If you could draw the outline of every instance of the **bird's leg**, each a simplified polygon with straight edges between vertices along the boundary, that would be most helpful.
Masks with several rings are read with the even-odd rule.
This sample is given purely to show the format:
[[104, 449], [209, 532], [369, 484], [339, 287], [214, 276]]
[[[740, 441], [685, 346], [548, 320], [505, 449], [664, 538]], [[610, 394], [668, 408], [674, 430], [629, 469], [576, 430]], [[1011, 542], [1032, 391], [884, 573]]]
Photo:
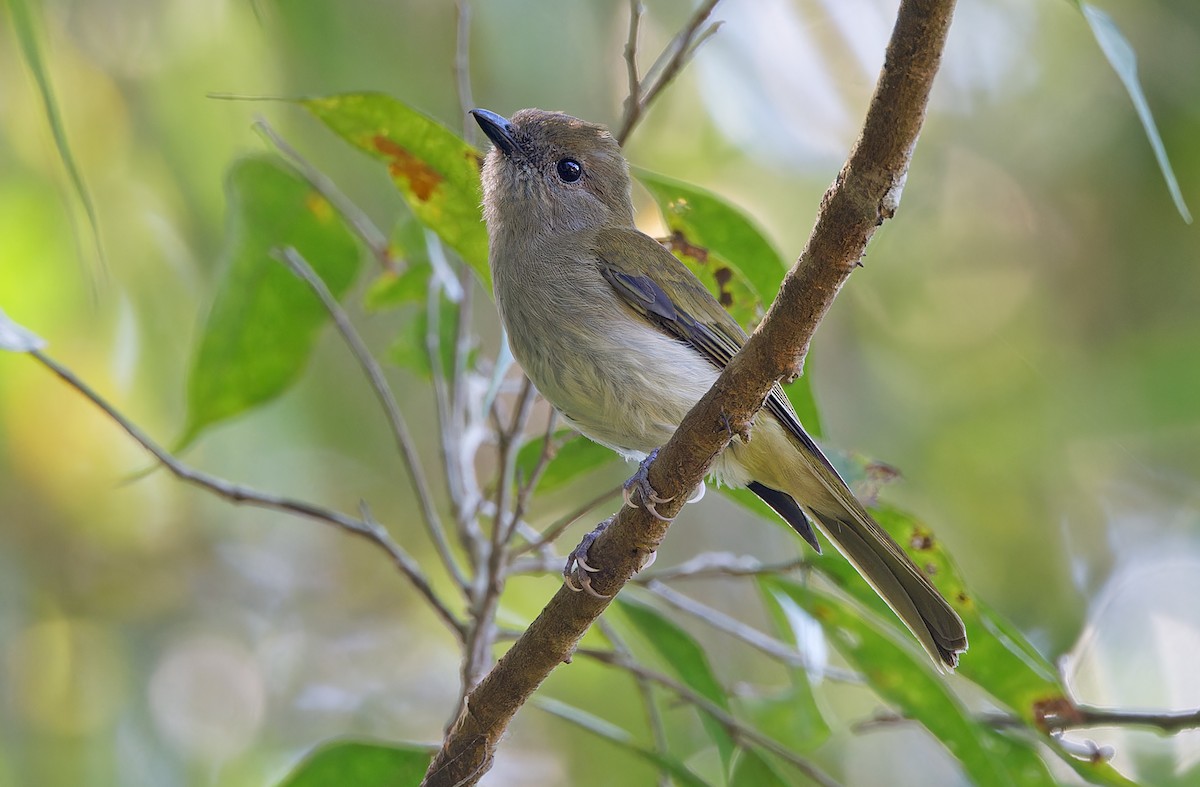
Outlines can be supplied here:
[[[585, 536], [569, 555], [563, 570], [564, 583], [574, 592], [585, 592], [594, 597], [605, 599], [610, 597], [595, 590], [591, 584], [591, 575], [599, 570], [588, 563], [588, 552], [598, 536], [611, 525], [614, 517], [610, 517]], [[631, 507], [643, 506], [655, 517], [661, 521], [670, 522], [673, 518], [663, 516], [657, 512], [655, 505], [672, 501], [674, 497], [664, 498], [658, 495], [648, 481], [648, 469], [658, 452], [656, 448], [640, 464], [633, 476], [624, 484], [623, 495], [625, 504]], [[704, 496], [706, 488], [703, 480], [686, 502], [695, 502]], [[653, 564], [657, 556], [657, 552], [649, 552], [639, 571]], [[633, 498], [635, 492], [638, 496], [638, 503]]]
[[625, 505], [636, 508], [640, 506], [633, 501], [633, 492], [637, 492], [640, 498], [640, 505], [648, 510], [656, 519], [669, 523], [673, 518], [660, 515], [654, 507], [658, 504], [669, 502], [675, 497], [664, 498], [660, 497], [649, 483], [648, 476], [649, 466], [656, 457], [659, 449], [655, 448], [645, 459], [640, 462], [637, 470], [631, 478], [626, 481], [623, 487], [623, 496]]

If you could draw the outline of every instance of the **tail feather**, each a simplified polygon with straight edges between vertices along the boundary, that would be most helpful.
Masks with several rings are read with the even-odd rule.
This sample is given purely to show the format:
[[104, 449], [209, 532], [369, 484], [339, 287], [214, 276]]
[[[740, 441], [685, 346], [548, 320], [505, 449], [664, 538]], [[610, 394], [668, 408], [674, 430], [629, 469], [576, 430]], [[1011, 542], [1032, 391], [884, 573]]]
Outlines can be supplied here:
[[821, 529], [835, 546], [854, 566], [912, 632], [933, 658], [951, 669], [957, 666], [958, 655], [968, 647], [965, 628], [959, 616], [928, 579], [891, 538], [859, 505], [853, 505], [852, 510], [833, 513], [813, 511]]
[[757, 482], [751, 482], [747, 488], [760, 498], [793, 528], [819, 555], [823, 551], [813, 529], [812, 522], [792, 496]]

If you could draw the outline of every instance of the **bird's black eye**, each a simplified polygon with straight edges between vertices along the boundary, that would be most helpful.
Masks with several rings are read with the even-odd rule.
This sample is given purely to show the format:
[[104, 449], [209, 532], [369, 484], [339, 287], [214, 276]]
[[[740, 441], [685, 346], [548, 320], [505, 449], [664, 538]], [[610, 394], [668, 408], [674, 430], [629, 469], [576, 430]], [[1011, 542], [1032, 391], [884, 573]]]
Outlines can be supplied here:
[[570, 183], [578, 181], [583, 173], [583, 168], [579, 162], [570, 158], [563, 158], [557, 164], [557, 172], [559, 177], [563, 182]]

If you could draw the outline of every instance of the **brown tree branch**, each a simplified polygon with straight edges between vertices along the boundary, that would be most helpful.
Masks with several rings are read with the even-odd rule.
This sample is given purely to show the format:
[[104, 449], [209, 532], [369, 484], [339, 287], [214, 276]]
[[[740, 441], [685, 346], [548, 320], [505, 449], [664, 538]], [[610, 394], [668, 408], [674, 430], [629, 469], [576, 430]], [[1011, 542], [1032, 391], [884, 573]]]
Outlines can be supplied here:
[[359, 519], [304, 501], [270, 494], [199, 471], [183, 463], [153, 440], [98, 393], [68, 369], [37, 349], [29, 349], [29, 354], [103, 411], [119, 426], [176, 477], [232, 502], [278, 511], [323, 522], [370, 541], [385, 552], [400, 571], [429, 603], [437, 615], [451, 630], [460, 642], [464, 640], [464, 626], [435, 592], [416, 561], [372, 518], [364, 503], [362, 507], [363, 518]]
[[[824, 197], [810, 239], [762, 323], [703, 398], [688, 415], [649, 469], [650, 485], [672, 502], [659, 507], [659, 513], [673, 517], [735, 433], [749, 433], [752, 418], [777, 380], [798, 375], [814, 331], [847, 278], [860, 261], [877, 227], [895, 213], [940, 61], [954, 6], [954, 0], [902, 0], [880, 78], [859, 138], [847, 162]], [[423, 785], [473, 785], [492, 763], [496, 749], [511, 719], [554, 668], [569, 659], [580, 638], [611, 600], [562, 588], [487, 676], [466, 697], [458, 717], [428, 769]], [[589, 561], [602, 569], [593, 575], [592, 586], [600, 593], [612, 596], [628, 581], [663, 540], [669, 523], [657, 520], [644, 509], [624, 508], [589, 550]]]

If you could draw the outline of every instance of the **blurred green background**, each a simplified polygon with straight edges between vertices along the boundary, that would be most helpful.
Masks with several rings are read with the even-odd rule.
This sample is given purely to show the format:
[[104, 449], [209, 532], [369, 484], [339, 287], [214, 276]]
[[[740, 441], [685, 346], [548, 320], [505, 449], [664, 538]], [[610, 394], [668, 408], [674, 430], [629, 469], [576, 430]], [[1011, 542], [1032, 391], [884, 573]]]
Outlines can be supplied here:
[[[889, 462], [904, 473], [883, 495], [926, 519], [951, 550], [974, 589], [1063, 666], [1080, 701], [1126, 707], [1200, 707], [1200, 489], [1200, 234], [1177, 215], [1130, 102], [1071, 3], [963, 0], [899, 215], [882, 229], [818, 334], [808, 363], [829, 443]], [[28, 358], [0, 353], [0, 785], [264, 785], [279, 777], [313, 744], [343, 734], [435, 742], [458, 694], [455, 644], [378, 553], [326, 527], [228, 505], [158, 472], [132, 482], [148, 458], [93, 407]], [[455, 12], [453, 2], [348, 0], [330, 3], [48, 0], [31, 4], [70, 142], [96, 207], [106, 273], [69, 184], [7, 14], [0, 30], [0, 310], [48, 340], [50, 351], [166, 444], [181, 432], [187, 367], [216, 281], [224, 226], [223, 171], [238, 154], [265, 148], [249, 125], [261, 113], [387, 229], [403, 211], [383, 168], [352, 151], [298, 109], [277, 103], [212, 100], [208, 92], [294, 97], [382, 89], [461, 130], [454, 80]], [[800, 251], [818, 203], [858, 129], [895, 11], [893, 2], [769, 1], [720, 5], [724, 27], [653, 109], [626, 148], [633, 163], [716, 190], [755, 217], [788, 259]], [[327, 336], [300, 385], [274, 404], [206, 434], [185, 458], [224, 477], [353, 511], [361, 497], [419, 559], [433, 557], [410, 513], [414, 503], [370, 392], [335, 336]], [[614, 124], [624, 96], [625, 3], [499, 0], [473, 3], [471, 62], [475, 102], [500, 113], [536, 105]], [[1185, 196], [1200, 211], [1200, 6], [1192, 0], [1104, 3], [1139, 54], [1141, 79]], [[822, 698], [842, 728], [816, 757], [849, 784], [960, 784], [954, 762], [913, 726], [857, 734], [845, 728], [880, 707], [869, 692], [835, 685]], [[651, 769], [531, 707], [521, 714], [486, 785], [651, 783]], [[772, 557], [801, 546], [781, 528], [750, 520], [713, 495], [682, 517], [659, 558], [668, 565], [710, 548]], [[1200, 760], [1200, 738], [1104, 730], [1087, 734], [1117, 747], [1117, 766], [1154, 784]], [[617, 721], [641, 718], [630, 683], [582, 661], [554, 675], [545, 691]], [[728, 682], [771, 683], [782, 671], [730, 639], [696, 628]], [[433, 471], [437, 466], [431, 395], [423, 380], [398, 372], [392, 377]], [[692, 10], [687, 1], [648, 0], [642, 39], [645, 67]], [[754, 589], [729, 580], [695, 592], [714, 606], [759, 622]], [[514, 583], [514, 623], [535, 612], [557, 583], [551, 577]], [[403, 326], [399, 317], [360, 317], [362, 331], [381, 350]], [[488, 300], [479, 297], [480, 325], [495, 324]], [[617, 465], [593, 486], [615, 482], [628, 469]], [[647, 231], [658, 221], [643, 193]]]

